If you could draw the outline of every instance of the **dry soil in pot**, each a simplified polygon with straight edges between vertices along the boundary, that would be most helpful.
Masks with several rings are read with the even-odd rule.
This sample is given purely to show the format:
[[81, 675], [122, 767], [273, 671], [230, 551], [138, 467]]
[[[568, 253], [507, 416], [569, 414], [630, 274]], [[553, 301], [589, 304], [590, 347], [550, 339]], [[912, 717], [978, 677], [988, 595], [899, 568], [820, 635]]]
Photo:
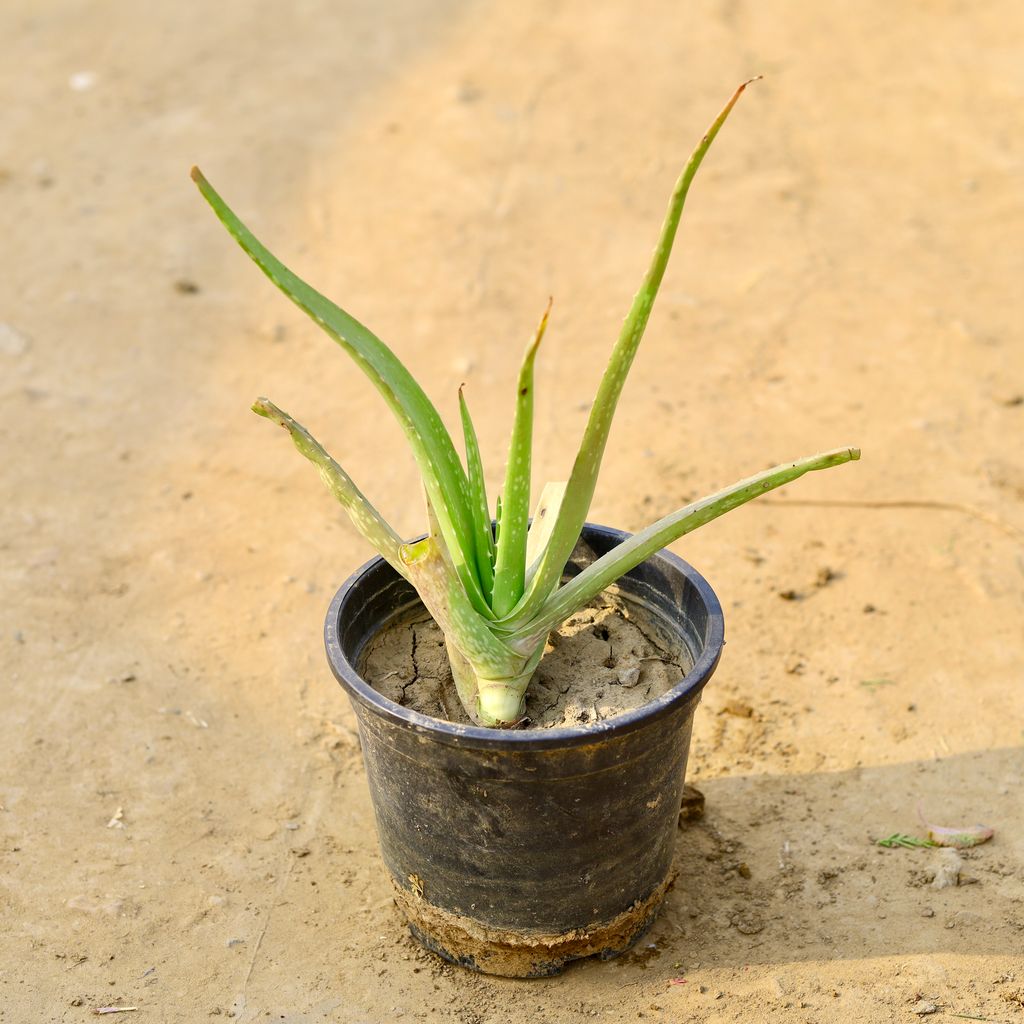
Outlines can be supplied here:
[[[642, 610], [606, 592], [550, 634], [543, 658], [527, 692], [525, 728], [542, 729], [584, 725], [603, 721], [644, 705], [674, 687], [693, 666], [688, 650], [664, 635]], [[366, 648], [359, 671], [381, 694], [409, 709], [447, 721], [471, 724], [455, 690], [441, 630], [422, 608], [382, 630]]]

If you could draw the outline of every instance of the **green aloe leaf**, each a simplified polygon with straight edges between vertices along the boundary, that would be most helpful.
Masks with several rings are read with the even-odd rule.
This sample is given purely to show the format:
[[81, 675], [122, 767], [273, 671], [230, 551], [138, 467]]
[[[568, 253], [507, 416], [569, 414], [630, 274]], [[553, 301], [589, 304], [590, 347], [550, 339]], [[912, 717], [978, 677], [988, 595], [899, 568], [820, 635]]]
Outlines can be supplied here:
[[492, 632], [486, 619], [474, 609], [448, 562], [443, 547], [433, 535], [422, 540], [403, 545], [399, 553], [408, 577], [428, 610], [446, 636], [478, 673], [485, 673], [496, 678], [515, 675], [522, 667], [524, 659], [513, 651]]
[[493, 567], [495, 547], [486, 492], [482, 461], [475, 429], [461, 385], [458, 393], [465, 446], [470, 506], [473, 523], [476, 564], [485, 599], [490, 603], [493, 589]]
[[518, 379], [515, 414], [502, 495], [502, 530], [497, 545], [493, 593], [491, 604], [495, 616], [499, 618], [507, 614], [518, 602], [523, 592], [525, 573], [531, 477], [533, 416], [534, 364], [537, 351], [545, 332], [551, 308], [550, 300], [524, 356]]
[[767, 492], [799, 478], [809, 472], [837, 466], [860, 458], [860, 450], [853, 448], [842, 448], [783, 464], [748, 478], [666, 516], [618, 545], [560, 588], [534, 619], [517, 630], [513, 646], [524, 651], [531, 650], [536, 638], [545, 635], [627, 572], [673, 541], [737, 507]]
[[498, 613], [499, 618], [507, 617], [513, 626], [531, 619], [560, 578], [565, 564], [575, 545], [589, 510], [617, 402], [646, 326], [667, 265], [690, 185], [714, 139], [749, 81], [738, 88], [703, 137], [686, 164], [676, 184], [651, 262], [626, 318], [598, 390], [551, 537], [523, 600], [511, 613]]
[[322, 480], [345, 509], [356, 528], [369, 543], [404, 577], [408, 575], [399, 553], [403, 541], [366, 498], [348, 475], [306, 428], [266, 398], [259, 398], [252, 407], [253, 411], [287, 430], [299, 452], [318, 468]]
[[361, 323], [303, 281], [268, 251], [228, 206], [196, 167], [191, 174], [207, 202], [235, 240], [277, 287], [331, 336], [353, 359], [382, 394], [406, 434], [437, 515], [456, 570], [475, 608], [482, 613], [491, 616], [476, 570], [474, 533], [469, 505], [468, 480], [451, 439], [435, 407], [392, 351]]

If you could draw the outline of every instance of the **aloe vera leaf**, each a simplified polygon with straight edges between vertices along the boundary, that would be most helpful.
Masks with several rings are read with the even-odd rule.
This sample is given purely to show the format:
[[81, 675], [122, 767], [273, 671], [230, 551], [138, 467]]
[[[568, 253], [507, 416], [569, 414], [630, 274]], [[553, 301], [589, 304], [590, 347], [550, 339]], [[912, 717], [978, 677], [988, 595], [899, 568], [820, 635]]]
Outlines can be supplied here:
[[597, 393], [550, 540], [523, 600], [506, 617], [517, 623], [532, 617], [561, 577], [564, 566], [578, 538], [590, 506], [616, 405], [643, 334], [668, 262], [689, 187], [709, 148], [746, 86], [756, 78], [739, 86], [694, 150], [677, 181], [651, 262], [625, 320]]
[[491, 606], [496, 617], [500, 618], [512, 610], [522, 596], [524, 586], [531, 477], [533, 414], [534, 364], [537, 351], [545, 332], [551, 308], [551, 299], [524, 355], [517, 384], [516, 405], [502, 497], [503, 518], [501, 535], [497, 544], [493, 592]]
[[557, 518], [558, 510], [565, 493], [566, 481], [546, 483], [533, 513], [526, 548], [526, 570], [525, 583], [529, 583], [535, 573], [541, 556], [549, 540]]
[[324, 483], [345, 509], [356, 528], [395, 570], [407, 578], [407, 571], [398, 553], [403, 541], [366, 498], [348, 475], [304, 426], [267, 399], [260, 397], [252, 406], [253, 411], [287, 430], [299, 452], [316, 466]]
[[475, 555], [478, 575], [480, 579], [485, 599], [490, 602], [493, 586], [494, 537], [491, 525], [481, 456], [477, 436], [461, 385], [458, 394], [465, 446], [470, 506], [473, 519]]
[[477, 674], [493, 678], [513, 677], [521, 670], [524, 660], [491, 632], [486, 619], [475, 610], [448, 561], [437, 538], [429, 536], [421, 540], [402, 545], [398, 552], [409, 580], [448, 640], [455, 645]]
[[837, 466], [860, 458], [859, 448], [841, 448], [780, 465], [752, 476], [668, 515], [621, 543], [559, 589], [533, 620], [519, 628], [510, 643], [515, 650], [529, 651], [538, 636], [544, 636], [621, 576], [673, 541], [737, 507], [767, 492], [799, 478], [809, 472]]
[[476, 573], [472, 522], [469, 509], [468, 481], [451, 439], [435, 407], [394, 353], [361, 323], [303, 281], [266, 249], [229, 207], [196, 167], [191, 174], [202, 194], [231, 235], [274, 284], [333, 338], [353, 359], [382, 394], [406, 434], [427, 489], [437, 511], [445, 539], [459, 576], [476, 609], [487, 616], [491, 614]]

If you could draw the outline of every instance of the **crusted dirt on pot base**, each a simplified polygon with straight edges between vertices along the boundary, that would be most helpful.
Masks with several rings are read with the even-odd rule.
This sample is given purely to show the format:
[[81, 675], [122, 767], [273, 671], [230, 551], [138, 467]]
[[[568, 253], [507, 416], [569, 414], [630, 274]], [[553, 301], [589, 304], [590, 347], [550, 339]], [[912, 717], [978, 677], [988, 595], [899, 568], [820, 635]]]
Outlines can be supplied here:
[[391, 878], [396, 904], [406, 919], [414, 936], [427, 948], [453, 963], [491, 975], [522, 978], [540, 978], [560, 973], [570, 961], [593, 956], [609, 959], [628, 950], [651, 926], [676, 878], [674, 870], [652, 893], [609, 921], [555, 934], [531, 933], [490, 928], [468, 917], [444, 910], [429, 903], [419, 879], [412, 880], [410, 891]]

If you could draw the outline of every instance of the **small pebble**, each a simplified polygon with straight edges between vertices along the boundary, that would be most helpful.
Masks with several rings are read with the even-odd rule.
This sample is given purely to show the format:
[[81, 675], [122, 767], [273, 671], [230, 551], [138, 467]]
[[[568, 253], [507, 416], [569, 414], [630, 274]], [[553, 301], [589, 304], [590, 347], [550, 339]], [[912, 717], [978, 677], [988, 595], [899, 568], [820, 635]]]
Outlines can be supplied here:
[[838, 578], [837, 572], [826, 566], [819, 569], [816, 576], [815, 585], [820, 588], [826, 586], [831, 582]]
[[739, 717], [752, 718], [755, 710], [745, 702], [739, 700], [729, 700], [722, 708], [721, 713], [729, 714]]
[[695, 787], [688, 785], [684, 785], [680, 808], [679, 821], [680, 828], [687, 823], [700, 819], [704, 815], [705, 807], [705, 798], [703, 793]]
[[618, 674], [618, 680], [621, 686], [628, 688], [632, 688], [638, 684], [640, 676], [640, 671], [639, 667], [634, 666], [623, 670]]
[[28, 349], [30, 344], [29, 339], [10, 325], [6, 323], [0, 323], [0, 355], [15, 357], [23, 355]]
[[68, 82], [69, 86], [73, 91], [80, 92], [84, 92], [89, 90], [94, 87], [98, 79], [97, 75], [94, 71], [84, 70], [72, 74], [69, 78]]
[[52, 171], [49, 162], [45, 159], [40, 157], [32, 161], [29, 166], [29, 173], [40, 187], [48, 187], [53, 184]]
[[954, 887], [958, 884], [959, 874], [963, 861], [956, 849], [946, 848], [938, 851], [932, 860], [932, 866], [934, 870], [934, 876], [931, 885], [932, 889], [941, 889], [949, 887]]
[[760, 933], [765, 927], [763, 920], [757, 915], [752, 913], [748, 914], [744, 913], [736, 916], [732, 922], [733, 924], [740, 933], [746, 935], [752, 935]]

